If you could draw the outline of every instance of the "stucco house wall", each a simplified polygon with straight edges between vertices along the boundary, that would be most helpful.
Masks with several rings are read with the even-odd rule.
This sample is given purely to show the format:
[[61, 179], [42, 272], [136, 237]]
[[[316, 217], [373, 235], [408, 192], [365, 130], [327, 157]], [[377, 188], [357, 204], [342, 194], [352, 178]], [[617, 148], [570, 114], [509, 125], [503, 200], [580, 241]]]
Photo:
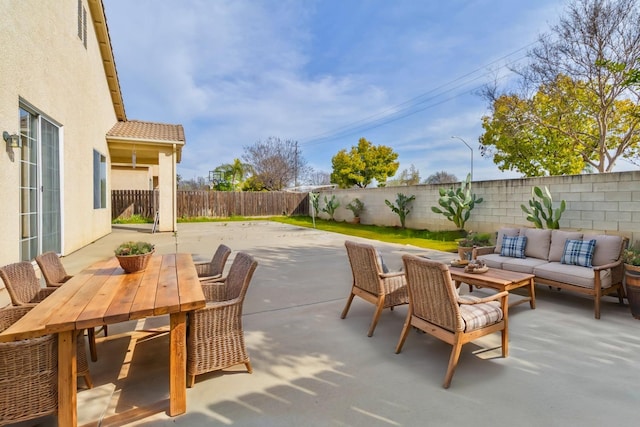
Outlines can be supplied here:
[[[0, 4], [0, 52], [4, 52], [0, 65], [0, 132], [20, 133], [19, 106], [23, 101], [60, 126], [62, 238], [62, 253], [67, 254], [111, 232], [110, 219], [110, 196], [104, 209], [93, 209], [93, 149], [107, 157], [107, 170], [109, 155], [105, 135], [117, 120], [87, 0], [81, 0], [88, 16], [86, 28], [86, 47], [78, 35], [78, 0], [2, 0]], [[10, 153], [5, 151], [6, 143], [0, 139], [0, 209], [3, 219], [0, 223], [0, 233], [4, 242], [0, 247], [0, 265], [18, 261], [20, 257], [19, 241], [20, 237], [20, 149], [13, 149], [13, 160]], [[107, 190], [109, 195], [109, 184], [107, 175]]]

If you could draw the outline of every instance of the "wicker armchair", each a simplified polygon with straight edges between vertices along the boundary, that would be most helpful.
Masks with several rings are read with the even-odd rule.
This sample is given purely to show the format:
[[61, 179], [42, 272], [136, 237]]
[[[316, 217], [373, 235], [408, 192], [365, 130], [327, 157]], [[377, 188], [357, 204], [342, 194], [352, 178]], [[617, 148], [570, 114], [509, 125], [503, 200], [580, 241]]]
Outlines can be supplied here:
[[450, 275], [448, 265], [412, 255], [403, 255], [410, 302], [407, 317], [395, 352], [400, 353], [411, 327], [415, 327], [453, 346], [443, 387], [448, 388], [450, 384], [460, 356], [462, 346], [475, 339], [498, 331], [502, 332], [502, 357], [508, 357], [508, 292], [501, 292], [486, 298], [467, 296], [459, 297]]
[[346, 248], [353, 276], [353, 282], [350, 295], [341, 315], [342, 320], [346, 317], [355, 296], [359, 296], [366, 301], [375, 305], [376, 309], [367, 336], [372, 336], [380, 316], [384, 308], [391, 308], [408, 303], [408, 297], [405, 276], [404, 272], [394, 272], [384, 273], [376, 249], [371, 245], [358, 243], [351, 241], [345, 241]]
[[[74, 276], [68, 275], [58, 255], [54, 252], [46, 252], [35, 257], [35, 259], [42, 273], [47, 287], [57, 287], [61, 286]], [[96, 334], [95, 327], [87, 329], [88, 334], [91, 358], [93, 362], [97, 362]], [[104, 333], [107, 337], [107, 327], [105, 324], [101, 329]]]
[[[0, 343], [0, 425], [6, 425], [57, 413], [58, 404], [57, 393], [57, 341], [55, 335], [47, 335], [40, 337], [12, 342]], [[0, 310], [0, 332], [4, 331], [30, 310], [33, 306], [10, 306]]]
[[195, 263], [199, 278], [203, 280], [217, 279], [221, 278], [223, 273], [225, 264], [231, 253], [231, 249], [225, 245], [220, 244], [215, 252], [211, 261], [202, 263]]
[[253, 257], [243, 252], [239, 252], [234, 259], [225, 282], [211, 285], [219, 287], [218, 295], [220, 299], [216, 302], [209, 302], [205, 308], [196, 310], [189, 314], [187, 342], [187, 386], [192, 387], [196, 375], [222, 369], [239, 364], [244, 364], [249, 373], [253, 372], [245, 345], [242, 324], [242, 308], [246, 293], [257, 264]]
[[[13, 306], [27, 306], [32, 309], [33, 304], [40, 302], [58, 288], [52, 287], [42, 288], [31, 263], [29, 262], [20, 262], [0, 267], [0, 275], [11, 298]], [[79, 331], [77, 350], [77, 375], [83, 377], [88, 388], [92, 388], [92, 382], [89, 370], [83, 331]]]

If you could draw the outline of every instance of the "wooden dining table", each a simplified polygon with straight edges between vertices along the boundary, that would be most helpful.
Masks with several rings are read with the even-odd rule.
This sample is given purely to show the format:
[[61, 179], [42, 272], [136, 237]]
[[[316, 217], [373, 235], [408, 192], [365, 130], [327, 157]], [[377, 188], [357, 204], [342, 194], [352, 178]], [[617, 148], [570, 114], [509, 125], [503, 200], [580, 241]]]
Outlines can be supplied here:
[[170, 319], [169, 372], [169, 416], [175, 416], [186, 412], [186, 321], [188, 312], [206, 306], [205, 299], [191, 254], [153, 255], [144, 271], [126, 274], [115, 257], [95, 263], [76, 275], [10, 327], [0, 334], [0, 342], [20, 340], [54, 333], [58, 335], [58, 397], [59, 401], [58, 424], [62, 426], [77, 426], [77, 418], [76, 331], [88, 328], [156, 316], [169, 314]]

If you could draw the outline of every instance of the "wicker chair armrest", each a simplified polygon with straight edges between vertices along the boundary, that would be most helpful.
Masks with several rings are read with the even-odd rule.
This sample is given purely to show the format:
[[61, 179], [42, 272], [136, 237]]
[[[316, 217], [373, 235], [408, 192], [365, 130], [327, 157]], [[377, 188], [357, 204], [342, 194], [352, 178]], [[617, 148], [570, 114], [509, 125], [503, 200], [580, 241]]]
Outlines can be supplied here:
[[620, 266], [622, 263], [622, 259], [619, 259], [619, 260], [612, 263], [596, 266], [593, 267], [594, 272], [610, 269]]
[[379, 274], [380, 278], [384, 279], [389, 278], [401, 276], [405, 275], [405, 272], [403, 271], [397, 271], [399, 272], [395, 272], [381, 273]]
[[206, 301], [224, 301], [226, 298], [226, 287], [224, 283], [204, 282], [206, 283], [201, 283], [202, 288]]
[[220, 282], [222, 277], [221, 273], [216, 275], [200, 276], [199, 279], [202, 282]]
[[484, 303], [495, 301], [496, 301], [502, 298], [508, 297], [508, 293], [507, 291], [503, 291], [493, 295], [482, 298], [480, 298], [477, 300], [467, 300], [459, 298], [458, 299], [458, 304], [462, 304], [469, 305]]

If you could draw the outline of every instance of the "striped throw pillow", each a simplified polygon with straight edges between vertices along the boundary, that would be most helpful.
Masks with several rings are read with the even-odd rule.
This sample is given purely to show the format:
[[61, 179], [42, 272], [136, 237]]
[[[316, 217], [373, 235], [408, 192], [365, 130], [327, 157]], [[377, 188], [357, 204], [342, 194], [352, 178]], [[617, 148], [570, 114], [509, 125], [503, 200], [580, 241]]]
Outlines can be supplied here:
[[565, 243], [564, 251], [561, 260], [562, 264], [576, 265], [586, 267], [592, 267], [592, 261], [596, 243], [595, 239], [586, 241], [580, 240], [568, 240]]

